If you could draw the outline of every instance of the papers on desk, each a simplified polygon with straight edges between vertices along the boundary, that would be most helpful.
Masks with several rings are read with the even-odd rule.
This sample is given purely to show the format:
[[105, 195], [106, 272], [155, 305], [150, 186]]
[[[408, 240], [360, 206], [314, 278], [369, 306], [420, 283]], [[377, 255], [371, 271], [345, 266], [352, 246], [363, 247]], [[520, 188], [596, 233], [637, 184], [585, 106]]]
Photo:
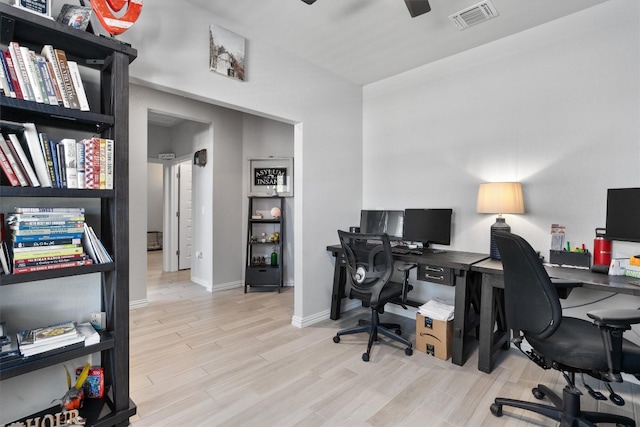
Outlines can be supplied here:
[[446, 301], [441, 300], [437, 299], [433, 299], [422, 305], [418, 309], [419, 314], [423, 316], [428, 317], [435, 320], [441, 320], [446, 321], [454, 319], [454, 305]]

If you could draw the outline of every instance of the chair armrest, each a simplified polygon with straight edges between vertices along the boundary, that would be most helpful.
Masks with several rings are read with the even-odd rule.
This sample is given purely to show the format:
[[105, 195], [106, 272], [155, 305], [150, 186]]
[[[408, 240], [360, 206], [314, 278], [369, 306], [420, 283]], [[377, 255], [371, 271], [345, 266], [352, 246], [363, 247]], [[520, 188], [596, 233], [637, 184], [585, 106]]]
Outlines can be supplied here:
[[558, 294], [559, 298], [566, 299], [570, 293], [573, 288], [580, 287], [582, 286], [582, 282], [568, 280], [566, 279], [550, 278], [551, 282], [555, 287]]
[[609, 381], [622, 382], [621, 370], [622, 362], [622, 354], [623, 332], [630, 329], [632, 324], [636, 324], [640, 323], [640, 310], [628, 309], [616, 310], [608, 309], [591, 311], [587, 313], [588, 318], [594, 319], [594, 322], [600, 329], [603, 341], [604, 349], [606, 353], [609, 371], [601, 374]]
[[640, 310], [634, 309], [604, 309], [600, 310], [594, 310], [587, 313], [587, 316], [595, 321], [598, 326], [607, 326], [615, 328], [620, 328], [627, 329], [631, 324], [640, 324]]
[[418, 263], [403, 263], [397, 267], [397, 271], [403, 272], [403, 276], [404, 275], [402, 284], [403, 284], [402, 298], [401, 300], [403, 306], [407, 300], [407, 295], [409, 291], [413, 288], [409, 283], [409, 274], [410, 270], [417, 267]]

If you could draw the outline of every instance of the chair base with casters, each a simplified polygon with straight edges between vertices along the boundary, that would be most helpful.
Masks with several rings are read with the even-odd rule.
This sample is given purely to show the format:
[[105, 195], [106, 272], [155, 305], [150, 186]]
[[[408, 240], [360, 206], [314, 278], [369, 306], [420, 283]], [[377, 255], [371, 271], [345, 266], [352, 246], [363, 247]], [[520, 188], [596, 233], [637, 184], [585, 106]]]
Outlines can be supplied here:
[[560, 422], [560, 427], [593, 427], [598, 423], [614, 423], [619, 426], [635, 427], [636, 423], [630, 418], [615, 414], [586, 411], [582, 411], [580, 407], [580, 398], [582, 393], [574, 386], [568, 385], [564, 387], [562, 398], [545, 386], [540, 384], [532, 390], [532, 394], [538, 399], [543, 399], [546, 395], [554, 406], [505, 398], [496, 398], [494, 402], [490, 407], [490, 411], [495, 416], [500, 418], [503, 414], [503, 406], [507, 406], [526, 410], [543, 415], [547, 417]]
[[364, 322], [360, 321], [359, 323], [364, 323], [357, 326], [339, 331], [333, 339], [334, 343], [340, 343], [340, 336], [366, 332], [369, 334], [369, 338], [366, 352], [362, 356], [362, 360], [366, 362], [369, 361], [371, 349], [374, 342], [378, 341], [378, 334], [381, 334], [406, 346], [405, 353], [408, 357], [413, 354], [412, 343], [408, 340], [401, 336], [401, 328], [399, 324], [379, 323], [379, 314], [377, 310], [371, 309], [372, 314], [370, 322]]

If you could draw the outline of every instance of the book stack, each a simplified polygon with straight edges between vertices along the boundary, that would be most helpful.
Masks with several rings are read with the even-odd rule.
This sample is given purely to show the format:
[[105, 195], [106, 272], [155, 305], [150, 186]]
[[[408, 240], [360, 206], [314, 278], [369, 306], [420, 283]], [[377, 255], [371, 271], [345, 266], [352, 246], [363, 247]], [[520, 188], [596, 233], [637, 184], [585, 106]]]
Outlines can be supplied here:
[[39, 208], [16, 208], [16, 212], [9, 215], [7, 221], [12, 234], [12, 268], [13, 274], [25, 273], [89, 265], [93, 263], [93, 259], [85, 253], [82, 241], [85, 231], [84, 208]]
[[640, 265], [630, 263], [629, 265], [625, 266], [625, 276], [636, 278], [640, 278]]
[[51, 45], [44, 45], [40, 53], [21, 45], [17, 42], [11, 41], [6, 49], [1, 50], [0, 59], [0, 90], [4, 96], [50, 105], [59, 106], [86, 111], [90, 110], [89, 105], [77, 62], [68, 59], [65, 51], [55, 48]]
[[0, 167], [11, 186], [81, 189], [113, 189], [115, 145], [115, 140], [96, 137], [77, 141], [72, 138], [63, 138], [59, 142], [49, 138], [47, 133], [38, 131], [34, 123], [14, 123], [0, 120], [0, 126], [3, 131], [0, 140]]
[[66, 322], [49, 326], [21, 331], [17, 333], [17, 339], [19, 351], [23, 357], [27, 357], [60, 349], [68, 350], [74, 347], [84, 347], [85, 336], [77, 331], [75, 322]]

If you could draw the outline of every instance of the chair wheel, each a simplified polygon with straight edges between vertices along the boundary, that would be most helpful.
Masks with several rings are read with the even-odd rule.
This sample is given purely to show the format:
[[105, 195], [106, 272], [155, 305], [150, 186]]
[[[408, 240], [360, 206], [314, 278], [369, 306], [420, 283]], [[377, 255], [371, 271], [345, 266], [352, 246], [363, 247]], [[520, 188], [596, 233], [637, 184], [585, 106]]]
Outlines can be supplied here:
[[535, 386], [532, 390], [532, 393], [535, 398], [539, 400], [542, 400], [545, 396], [545, 394], [536, 387]]
[[363, 353], [362, 358], [363, 361], [368, 362], [369, 360], [369, 354], [367, 353]]
[[414, 353], [413, 352], [412, 348], [406, 348], [405, 351], [405, 355], [410, 356]]
[[340, 341], [340, 337], [337, 335], [333, 337], [333, 342], [335, 343], [339, 343]]
[[490, 410], [493, 415], [497, 417], [501, 417], [503, 414], [502, 407], [503, 406], [495, 403], [494, 403], [490, 405]]

